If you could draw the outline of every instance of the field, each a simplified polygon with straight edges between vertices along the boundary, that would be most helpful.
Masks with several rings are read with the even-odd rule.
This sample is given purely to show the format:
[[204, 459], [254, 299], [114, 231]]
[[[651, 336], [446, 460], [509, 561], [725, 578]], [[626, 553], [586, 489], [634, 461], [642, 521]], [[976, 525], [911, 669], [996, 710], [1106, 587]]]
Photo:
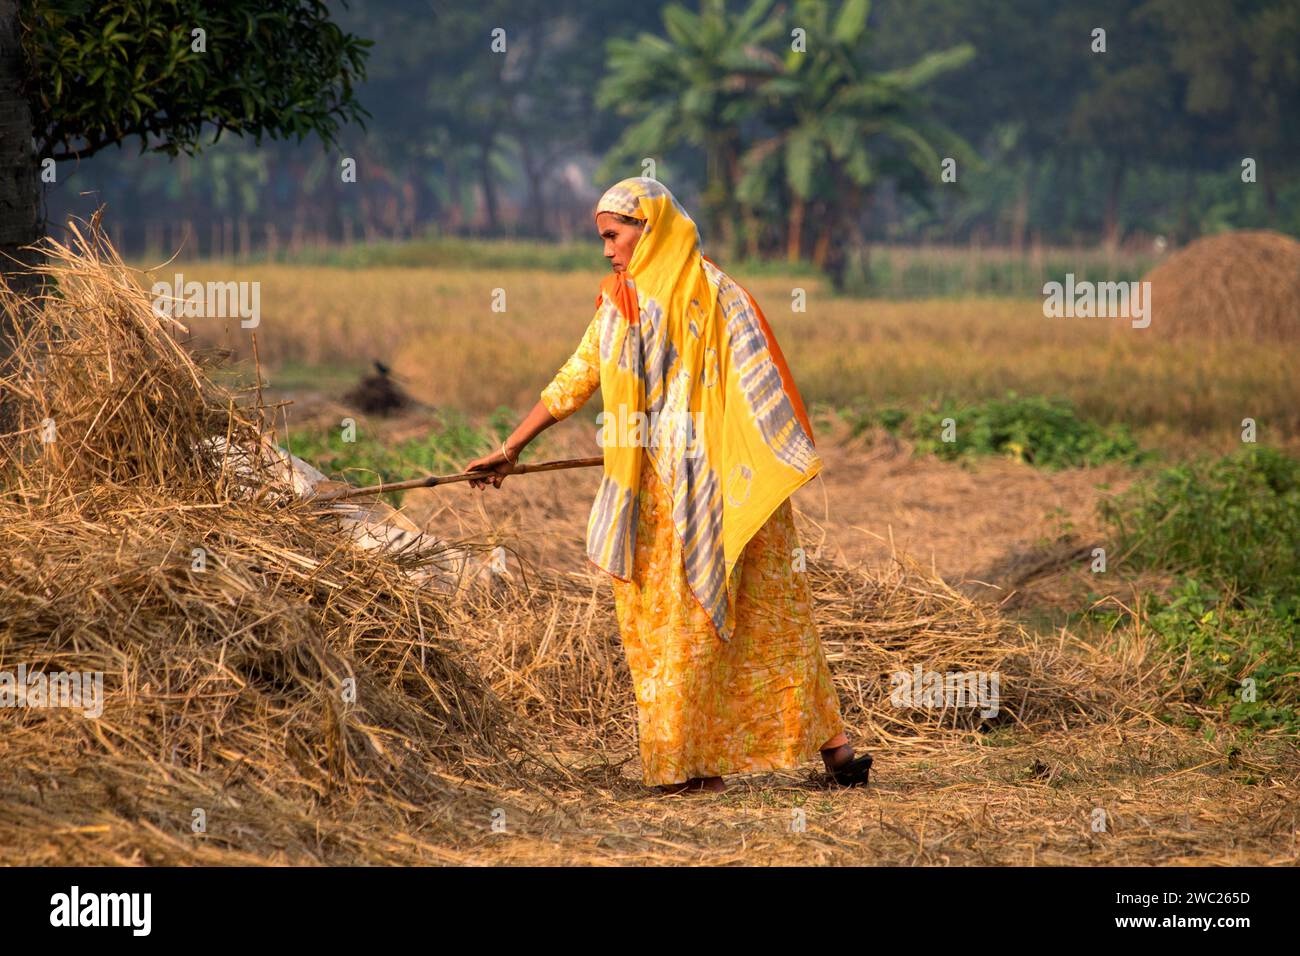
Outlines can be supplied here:
[[[264, 754], [163, 754], [156, 726], [106, 741], [74, 734], [98, 758], [47, 762], [20, 736], [0, 746], [21, 767], [0, 790], [0, 862], [124, 863], [1039, 864], [1296, 864], [1300, 773], [1289, 555], [1282, 541], [1276, 582], [1256, 567], [1215, 579], [1229, 558], [1179, 538], [1157, 553], [1123, 537], [1106, 503], [1143, 529], [1176, 527], [1180, 518], [1148, 519], [1142, 491], [1174, 470], [1241, 454], [1242, 419], [1257, 421], [1260, 445], [1289, 462], [1300, 452], [1300, 416], [1294, 377], [1300, 346], [1178, 339], [1112, 319], [1047, 319], [1035, 298], [836, 299], [812, 276], [740, 275], [765, 309], [812, 411], [825, 471], [794, 496], [822, 633], [855, 746], [876, 756], [870, 789], [828, 790], [816, 768], [730, 779], [726, 794], [659, 796], [640, 784], [634, 708], [607, 581], [590, 571], [582, 550], [586, 517], [598, 480], [595, 470], [508, 478], [500, 490], [456, 487], [408, 493], [399, 504], [414, 522], [450, 544], [506, 551], [505, 571], [439, 610], [438, 639], [394, 632], [370, 648], [363, 638], [331, 646], [396, 694], [420, 672], [428, 648], [482, 683], [504, 713], [492, 745], [467, 742], [430, 791], [399, 789], [358, 757], [344, 785], [328, 785], [300, 767], [281, 779], [272, 742]], [[576, 344], [590, 318], [598, 271], [199, 263], [170, 267], [150, 278], [261, 282], [256, 356], [281, 443], [335, 477], [355, 482], [456, 470], [514, 427]], [[995, 720], [890, 707], [888, 674], [916, 666], [1001, 672], [1006, 706]], [[252, 401], [253, 339], [237, 320], [189, 319], [195, 347], [232, 351], [218, 379]], [[342, 396], [377, 359], [420, 404], [391, 419], [358, 413]], [[594, 454], [598, 397], [527, 450], [528, 459]], [[1289, 477], [1274, 486], [1280, 507], [1230, 513], [1225, 526], [1277, 540], [1297, 495]], [[348, 729], [383, 741], [380, 751], [422, 747], [416, 723], [387, 726], [373, 714]], [[933, 433], [948, 410], [982, 436], [948, 452]], [[1258, 708], [1232, 702], [1239, 682], [1258, 673], [1265, 698]], [[1188, 626], [1178, 615], [1199, 586], [1216, 589]], [[190, 806], [211, 807], [202, 837], [190, 830]], [[1234, 479], [1202, 493], [1208, 527], [1220, 487], [1241, 487]], [[1105, 574], [1090, 568], [1097, 545], [1112, 557]], [[793, 289], [806, 290], [806, 312], [790, 311]], [[346, 418], [356, 421], [356, 442], [339, 437]], [[59, 725], [40, 730], [70, 745]], [[260, 767], [251, 782], [234, 765]]]
[[[761, 277], [746, 281], [775, 328], [807, 401], [837, 405], [911, 403], [949, 396], [969, 400], [998, 396], [1009, 390], [1035, 395], [1062, 395], [1074, 401], [1082, 415], [1105, 423], [1118, 422], [1226, 447], [1245, 415], [1270, 424], [1277, 440], [1300, 433], [1293, 383], [1296, 349], [1239, 342], [1208, 348], [1196, 341], [1169, 341], [1157, 319], [1150, 329], [1134, 329], [1118, 319], [1046, 319], [1035, 299], [947, 299], [890, 301], [830, 297], [817, 279]], [[370, 359], [383, 359], [415, 397], [437, 406], [486, 413], [503, 404], [523, 414], [576, 345], [591, 317], [599, 273], [391, 268], [334, 269], [271, 265], [242, 267], [178, 266], [187, 280], [260, 280], [262, 324], [257, 330], [260, 358], [286, 385], [316, 381], [323, 372], [344, 381], [367, 368]], [[252, 358], [249, 337], [237, 321], [203, 320], [194, 329], [201, 342], [229, 347], [246, 363]], [[806, 312], [791, 312], [792, 289], [806, 290]], [[504, 312], [493, 311], [494, 289], [504, 290]]]

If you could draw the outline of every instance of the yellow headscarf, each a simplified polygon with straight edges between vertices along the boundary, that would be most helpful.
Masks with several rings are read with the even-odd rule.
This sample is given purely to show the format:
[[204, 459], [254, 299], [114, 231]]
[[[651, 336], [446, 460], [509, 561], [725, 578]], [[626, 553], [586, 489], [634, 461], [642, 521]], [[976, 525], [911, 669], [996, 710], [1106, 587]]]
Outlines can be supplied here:
[[605, 278], [599, 297], [604, 474], [587, 526], [587, 553], [592, 562], [619, 579], [630, 580], [634, 558], [642, 450], [647, 446], [659, 479], [672, 496], [675, 526], [681, 540], [687, 582], [724, 642], [734, 631], [735, 568], [745, 545], [784, 500], [822, 468], [804, 406], [772, 332], [753, 298], [701, 253], [697, 226], [667, 188], [650, 178], [628, 178], [607, 190], [595, 212], [614, 212], [646, 221], [627, 270]]

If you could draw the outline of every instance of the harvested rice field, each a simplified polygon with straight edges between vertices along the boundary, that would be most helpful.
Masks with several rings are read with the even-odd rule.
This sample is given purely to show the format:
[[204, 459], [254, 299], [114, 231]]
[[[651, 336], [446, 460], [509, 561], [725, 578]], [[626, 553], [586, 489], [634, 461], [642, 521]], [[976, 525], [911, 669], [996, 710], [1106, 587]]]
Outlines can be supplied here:
[[[1104, 511], [1199, 454], [1234, 455], [1242, 418], [1252, 417], [1283, 460], [1297, 454], [1296, 340], [1154, 338], [1148, 345], [1121, 330], [1048, 323], [1035, 301], [886, 303], [828, 298], [800, 316], [767, 309], [814, 416], [824, 471], [793, 498], [818, 625], [853, 744], [876, 758], [869, 787], [832, 788], [818, 766], [729, 778], [725, 793], [662, 795], [641, 783], [633, 694], [607, 577], [586, 562], [583, 539], [598, 469], [507, 477], [500, 490], [451, 485], [347, 509], [314, 502], [301, 485], [421, 475], [415, 447], [464, 428], [467, 452], [445, 441], [427, 461], [445, 474], [488, 450], [499, 405], [512, 428], [582, 334], [597, 276], [565, 275], [543, 283], [530, 311], [487, 312], [489, 294], [511, 276], [428, 270], [247, 269], [264, 287], [256, 372], [247, 329], [178, 328], [152, 311], [148, 286], [95, 237], [49, 251], [59, 296], [41, 303], [4, 385], [18, 407], [0, 512], [0, 669], [103, 674], [99, 716], [35, 705], [6, 711], [0, 743], [0, 864], [1150, 865], [1296, 865], [1300, 777], [1292, 673], [1264, 667], [1288, 653], [1260, 618], [1239, 632], [1226, 594], [1186, 644], [1170, 595], [1184, 594], [1187, 562], [1136, 561], [1145, 540], [1126, 540]], [[1116, 453], [1046, 468], [1048, 441], [1037, 431], [956, 457], [928, 450], [924, 411], [954, 397], [971, 416], [1007, 391], [1064, 396], [1098, 430], [1125, 423], [1152, 460]], [[997, 711], [897, 702], [895, 674], [996, 674]], [[386, 416], [357, 411], [354, 386], [370, 360], [383, 360], [413, 399]], [[529, 460], [595, 455], [593, 409], [585, 409], [529, 446]], [[1268, 711], [1233, 703], [1239, 684], [1256, 676]], [[790, 297], [790, 282], [769, 277], [752, 283], [763, 302]], [[360, 437], [352, 449], [335, 440], [348, 419]], [[1100, 430], [1090, 448], [1128, 447]], [[366, 448], [399, 450], [397, 462], [362, 455]], [[1094, 570], [1099, 547], [1112, 559], [1104, 574]]]

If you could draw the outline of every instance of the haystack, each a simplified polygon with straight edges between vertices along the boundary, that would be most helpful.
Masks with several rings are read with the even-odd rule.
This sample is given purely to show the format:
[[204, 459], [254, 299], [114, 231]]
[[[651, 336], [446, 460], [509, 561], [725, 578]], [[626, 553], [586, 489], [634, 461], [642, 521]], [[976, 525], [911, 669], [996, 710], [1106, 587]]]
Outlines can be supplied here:
[[[318, 504], [320, 516], [361, 547], [411, 559], [403, 564], [408, 575], [422, 586], [435, 588], [451, 599], [471, 592], [499, 592], [501, 579], [514, 577], [496, 552], [485, 556], [483, 546], [449, 543], [416, 524], [403, 513], [370, 494]], [[221, 435], [209, 437], [194, 450], [239, 479], [243, 497], [255, 496], [268, 503], [296, 497], [310, 502], [314, 497], [350, 488], [346, 482], [331, 480], [309, 463], [272, 442], [269, 436], [263, 435], [259, 446], [229, 442]]]
[[1300, 241], [1272, 231], [1241, 231], [1224, 233], [1197, 240], [1159, 264], [1144, 278], [1151, 282], [1153, 325], [1172, 337], [1193, 337], [1212, 340], [1240, 340], [1266, 343], [1300, 341]]
[[[0, 847], [31, 862], [156, 862], [203, 858], [204, 848], [257, 847], [260, 859], [385, 860], [383, 844], [350, 845], [357, 823], [386, 824], [393, 833], [454, 827], [458, 834], [491, 826], [487, 785], [507, 778], [511, 715], [461, 658], [443, 597], [410, 574], [431, 559], [428, 550], [364, 549], [284, 484], [284, 472], [229, 453], [263, 445], [256, 415], [215, 384], [177, 338], [185, 329], [155, 313], [135, 275], [97, 235], [76, 233], [71, 247], [48, 243], [50, 291], [39, 302], [23, 303], [0, 288], [0, 308], [23, 316], [14, 361], [0, 382], [18, 425], [5, 437], [0, 522], [0, 674], [102, 675], [102, 714], [92, 717], [85, 708], [19, 706], [0, 712]], [[226, 454], [202, 454], [216, 435]]]

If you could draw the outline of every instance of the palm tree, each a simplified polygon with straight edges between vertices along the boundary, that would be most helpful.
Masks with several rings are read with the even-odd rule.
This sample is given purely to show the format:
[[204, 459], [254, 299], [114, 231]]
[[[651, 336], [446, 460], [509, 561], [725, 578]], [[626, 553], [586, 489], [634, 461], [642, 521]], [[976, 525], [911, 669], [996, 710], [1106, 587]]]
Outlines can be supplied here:
[[608, 179], [623, 161], [661, 155], [681, 142], [704, 149], [707, 173], [704, 207], [706, 220], [720, 229], [727, 256], [734, 254], [737, 244], [734, 187], [740, 173], [741, 124], [756, 108], [755, 90], [780, 70], [782, 61], [764, 46], [783, 32], [782, 18], [769, 13], [773, 0], [754, 0], [738, 17], [727, 13], [725, 0], [702, 0], [699, 14], [677, 4], [666, 5], [662, 15], [667, 38], [643, 33], [634, 40], [614, 39], [608, 46], [610, 72], [597, 91], [597, 105], [636, 119], [610, 151], [596, 175]]
[[845, 287], [849, 258], [857, 257], [865, 279], [865, 242], [862, 220], [876, 186], [883, 179], [893, 179], [902, 192], [928, 205], [930, 187], [940, 180], [942, 158], [949, 156], [974, 164], [975, 152], [959, 136], [928, 120], [920, 89], [938, 76], [967, 62], [975, 51], [967, 44], [930, 54], [905, 69], [872, 73], [865, 54], [869, 0], [847, 0], [837, 12], [827, 0], [798, 0], [789, 23], [806, 31], [807, 52], [790, 51], [780, 72], [759, 87], [764, 124], [771, 132], [745, 151], [738, 188], [739, 199], [752, 207], [776, 194], [789, 196], [785, 250], [790, 261], [801, 260], [809, 208], [816, 212], [814, 262], [828, 272], [836, 289]]

